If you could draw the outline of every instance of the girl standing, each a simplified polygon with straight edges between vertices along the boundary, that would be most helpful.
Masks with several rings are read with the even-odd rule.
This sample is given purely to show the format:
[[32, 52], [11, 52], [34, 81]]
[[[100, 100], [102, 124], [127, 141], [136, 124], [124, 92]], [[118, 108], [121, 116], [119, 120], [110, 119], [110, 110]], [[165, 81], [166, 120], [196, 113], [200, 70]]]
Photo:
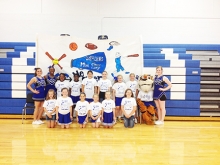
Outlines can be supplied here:
[[62, 96], [60, 97], [58, 97], [56, 104], [56, 118], [58, 122], [59, 125], [61, 125], [61, 128], [69, 128], [72, 120], [72, 104], [73, 106], [72, 100], [69, 96], [68, 98], [68, 88], [64, 88], [60, 91], [62, 92]]
[[90, 106], [89, 108], [89, 103], [85, 100], [86, 98], [86, 94], [82, 92], [81, 94], [80, 92], [80, 101], [78, 101], [75, 108], [77, 121], [79, 124], [80, 128], [85, 128], [86, 126], [87, 121], [88, 123], [88, 113]]
[[47, 127], [49, 128], [53, 128], [55, 127], [56, 113], [56, 100], [55, 91], [53, 89], [49, 89], [48, 94], [47, 92], [46, 100], [45, 100], [43, 105], [45, 113], [46, 113]]
[[113, 97], [115, 101], [116, 109], [116, 116], [118, 121], [121, 122], [122, 122], [121, 118], [122, 114], [121, 109], [121, 102], [124, 96], [125, 91], [127, 88], [126, 84], [123, 82], [123, 78], [122, 75], [118, 75], [117, 77], [117, 81], [119, 81], [115, 83], [112, 88], [113, 88]]
[[74, 74], [74, 80], [70, 82], [70, 94], [71, 92], [70, 96], [73, 102], [73, 110], [72, 114], [74, 115], [74, 109], [76, 104], [80, 99], [79, 95], [80, 96], [81, 85], [82, 86], [80, 81], [79, 80], [79, 76], [78, 74]]
[[86, 95], [86, 99], [89, 103], [93, 101], [93, 99], [92, 99], [94, 94], [97, 93], [97, 82], [93, 77], [93, 73], [91, 70], [87, 72], [87, 78], [84, 78], [82, 82], [82, 93], [83, 91]]
[[93, 128], [99, 128], [101, 120], [100, 119], [102, 111], [102, 105], [99, 101], [99, 96], [98, 94], [94, 94], [93, 99], [94, 101], [90, 103], [90, 112], [91, 120]]
[[56, 81], [56, 78], [54, 74], [55, 70], [54, 67], [50, 66], [49, 69], [49, 73], [48, 74], [44, 76], [46, 83], [45, 91], [45, 95], [46, 97], [48, 92], [51, 88], [52, 89], [55, 91], [56, 94], [56, 89], [55, 85]]
[[115, 103], [112, 99], [111, 101], [111, 95], [110, 91], [107, 91], [105, 94], [106, 99], [102, 102], [103, 111], [102, 116], [103, 124], [105, 128], [112, 128], [116, 120], [115, 115]]
[[[132, 90], [134, 98], [136, 98], [138, 94], [138, 84], [136, 80], [135, 82], [135, 74], [134, 73], [130, 73], [129, 77], [130, 79], [126, 84], [127, 88]], [[135, 123], [137, 123], [137, 119], [135, 117], [134, 120], [135, 118]], [[135, 112], [136, 116], [138, 116], [137, 113], [136, 114]]]
[[124, 114], [124, 125], [127, 129], [128, 126], [130, 128], [134, 127], [135, 119], [134, 114], [135, 116], [135, 112], [137, 108], [137, 104], [133, 94], [133, 91], [131, 89], [127, 89], [125, 92], [124, 98], [122, 100], [121, 106], [123, 114]]
[[[34, 122], [33, 120], [32, 124], [37, 124], [37, 125], [45, 123], [39, 119], [41, 118], [43, 111], [43, 107], [42, 107], [44, 102], [45, 96], [45, 86], [46, 84], [44, 78], [42, 76], [42, 72], [41, 68], [35, 68], [35, 77], [32, 78], [27, 85], [27, 87], [30, 91], [34, 93], [32, 98], [34, 101], [35, 108], [34, 111]], [[33, 84], [35, 85], [35, 89], [34, 89], [30, 86]]]
[[107, 78], [107, 71], [105, 71], [102, 73], [102, 77], [98, 82], [98, 92], [97, 92], [99, 96], [99, 101], [102, 102], [105, 98], [105, 92], [107, 91], [111, 91], [112, 85], [110, 80], [108, 79]]
[[63, 88], [67, 88], [69, 91], [69, 82], [70, 81], [66, 80], [66, 77], [64, 73], [60, 73], [59, 77], [59, 81], [58, 79], [57, 82], [56, 81], [55, 86], [57, 90], [57, 98], [61, 97], [61, 91]]
[[[169, 90], [172, 86], [172, 85], [168, 78], [164, 76], [163, 75], [163, 70], [162, 66], [158, 66], [156, 69], [156, 74], [157, 74], [154, 80], [154, 91], [153, 95], [154, 101], [156, 105], [158, 112], [158, 121], [155, 122], [156, 125], [162, 125], [164, 124], [164, 120], [166, 112], [165, 105], [166, 96], [165, 91]], [[167, 86], [164, 85], [167, 84]]]

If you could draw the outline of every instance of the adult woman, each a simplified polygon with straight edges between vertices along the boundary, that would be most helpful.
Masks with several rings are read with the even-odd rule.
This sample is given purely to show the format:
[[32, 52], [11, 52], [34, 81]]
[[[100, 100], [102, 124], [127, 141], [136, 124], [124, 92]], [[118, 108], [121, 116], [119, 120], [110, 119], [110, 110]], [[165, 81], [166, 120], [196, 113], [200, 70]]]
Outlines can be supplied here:
[[49, 90], [49, 89], [53, 89], [56, 93], [56, 86], [55, 88], [56, 78], [54, 74], [55, 70], [53, 66], [52, 68], [50, 65], [49, 69], [49, 73], [48, 74], [44, 76], [46, 82], [45, 93], [45, 97], [46, 97]]
[[[162, 125], [164, 124], [164, 120], [166, 112], [165, 105], [166, 96], [165, 91], [169, 90], [172, 86], [171, 82], [169, 80], [166, 76], [163, 76], [163, 70], [162, 66], [158, 66], [156, 69], [156, 74], [157, 74], [154, 80], [154, 93], [153, 95], [154, 101], [156, 105], [158, 112], [158, 121], [155, 122], [156, 125]], [[164, 85], [167, 84], [166, 86]]]
[[[45, 80], [42, 76], [42, 72], [41, 68], [35, 68], [35, 77], [32, 78], [27, 85], [27, 87], [30, 91], [34, 93], [32, 98], [34, 101], [35, 108], [34, 111], [34, 122], [33, 120], [32, 124], [43, 124], [44, 122], [39, 119], [41, 118], [43, 111], [43, 105], [45, 97], [45, 84], [46, 86]], [[35, 85], [35, 89], [34, 89], [30, 86], [33, 84]]]

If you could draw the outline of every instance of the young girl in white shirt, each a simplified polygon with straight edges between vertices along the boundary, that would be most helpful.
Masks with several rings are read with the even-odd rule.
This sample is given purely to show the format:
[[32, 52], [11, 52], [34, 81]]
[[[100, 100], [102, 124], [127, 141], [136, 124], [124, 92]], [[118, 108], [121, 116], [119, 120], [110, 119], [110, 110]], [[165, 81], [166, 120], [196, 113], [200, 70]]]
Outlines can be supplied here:
[[126, 84], [123, 82], [123, 78], [122, 75], [118, 75], [117, 77], [117, 81], [119, 81], [115, 83], [112, 88], [113, 88], [113, 99], [115, 100], [116, 110], [116, 116], [118, 121], [121, 122], [122, 122], [121, 118], [122, 114], [121, 107], [121, 102], [124, 96], [125, 91], [127, 88]]
[[66, 80], [66, 77], [64, 73], [60, 73], [59, 77], [59, 81], [58, 79], [57, 82], [56, 81], [55, 86], [57, 90], [57, 98], [61, 97], [62, 92], [60, 91], [64, 88], [67, 88], [69, 91], [69, 82], [70, 81]]
[[79, 124], [80, 128], [85, 128], [86, 126], [87, 121], [88, 123], [88, 113], [90, 106], [89, 108], [89, 103], [85, 100], [86, 98], [86, 94], [82, 92], [81, 94], [80, 92], [80, 101], [77, 102], [75, 109], [76, 113], [76, 117], [77, 121]]
[[69, 128], [72, 120], [72, 104], [73, 106], [72, 100], [68, 95], [69, 90], [66, 88], [64, 88], [60, 91], [62, 92], [62, 96], [57, 99], [56, 106], [56, 117], [59, 125], [61, 125], [61, 128]]
[[102, 112], [102, 105], [99, 101], [99, 97], [98, 94], [94, 94], [93, 99], [94, 101], [90, 103], [90, 115], [93, 128], [99, 128], [101, 120], [100, 119]]
[[97, 82], [93, 77], [93, 73], [91, 70], [87, 72], [87, 78], [84, 78], [82, 82], [82, 93], [83, 91], [86, 95], [86, 99], [89, 103], [93, 101], [93, 99], [92, 99], [94, 94], [97, 93]]
[[110, 91], [107, 91], [105, 94], [106, 99], [102, 102], [103, 111], [102, 116], [103, 124], [105, 128], [112, 128], [116, 120], [115, 115], [115, 102], [111, 99], [111, 95]]
[[53, 128], [55, 127], [56, 113], [56, 100], [55, 91], [53, 89], [49, 89], [47, 94], [46, 96], [46, 100], [45, 100], [43, 105], [45, 113], [46, 113], [47, 127], [49, 128]]
[[122, 111], [124, 115], [124, 125], [127, 129], [128, 127], [130, 128], [134, 127], [135, 120], [134, 118], [135, 112], [137, 108], [137, 104], [135, 99], [133, 95], [133, 93], [131, 89], [127, 89], [125, 92], [124, 98], [122, 99], [121, 108], [122, 106]]

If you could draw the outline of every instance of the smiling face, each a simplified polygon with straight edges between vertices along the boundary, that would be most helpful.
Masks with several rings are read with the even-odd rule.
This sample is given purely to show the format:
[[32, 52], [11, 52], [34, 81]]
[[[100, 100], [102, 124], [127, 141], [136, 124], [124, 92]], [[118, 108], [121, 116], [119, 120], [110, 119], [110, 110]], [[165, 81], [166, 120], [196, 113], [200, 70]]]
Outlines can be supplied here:
[[105, 70], [102, 74], [102, 78], [105, 79], [107, 79], [107, 72]]
[[50, 67], [49, 70], [50, 75], [54, 75], [55, 69], [52, 67]]
[[162, 75], [163, 71], [162, 67], [157, 67], [156, 69], [156, 73], [158, 76]]
[[36, 76], [40, 76], [39, 77], [42, 75], [42, 71], [39, 67], [35, 72]]
[[88, 72], [87, 76], [89, 79], [93, 78], [93, 73], [89, 72]]
[[129, 89], [128, 88], [125, 94], [127, 98], [130, 98], [132, 95], [132, 91]]
[[153, 81], [151, 76], [147, 75], [143, 75], [138, 82], [139, 87], [142, 91], [147, 92], [151, 91], [152, 89], [153, 91]]
[[111, 95], [111, 94], [108, 90], [105, 94], [106, 99], [110, 99]]
[[130, 81], [135, 81], [135, 75], [134, 74], [130, 74], [129, 79], [130, 77]]
[[62, 88], [62, 95], [63, 97], [67, 97], [68, 95], [68, 91], [65, 87], [63, 90]]
[[117, 79], [120, 84], [123, 80], [123, 78], [120, 74], [117, 78]]
[[62, 83], [65, 79], [65, 76], [62, 74], [60, 74], [59, 78]]
[[95, 94], [93, 97], [94, 102], [98, 102], [99, 101], [99, 97], [98, 94]]
[[81, 93], [80, 95], [80, 99], [81, 101], [85, 101], [86, 96], [85, 93]]

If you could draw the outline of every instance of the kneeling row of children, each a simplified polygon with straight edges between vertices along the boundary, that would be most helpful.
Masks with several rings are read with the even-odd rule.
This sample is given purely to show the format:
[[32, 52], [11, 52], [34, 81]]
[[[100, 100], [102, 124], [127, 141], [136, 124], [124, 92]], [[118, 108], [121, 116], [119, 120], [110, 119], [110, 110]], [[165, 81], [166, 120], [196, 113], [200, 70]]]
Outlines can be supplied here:
[[[78, 101], [75, 108], [77, 121], [79, 124], [80, 128], [85, 128], [88, 121], [88, 116], [92, 117], [91, 118], [92, 126], [95, 128], [101, 127], [100, 126], [101, 121], [105, 128], [112, 128], [116, 122], [115, 111], [115, 102], [111, 98], [111, 94], [108, 90], [105, 94], [106, 99], [102, 101], [102, 103], [99, 102], [99, 98], [98, 94], [94, 94], [93, 99], [94, 101], [89, 104], [86, 100], [86, 94], [81, 92], [80, 97], [80, 101]], [[46, 114], [47, 125], [50, 129], [55, 127], [55, 120], [57, 120], [58, 124], [61, 125], [61, 128], [69, 128], [71, 123], [73, 119], [72, 108], [73, 104], [72, 100], [68, 95], [68, 89], [63, 87], [62, 92], [62, 96], [55, 100], [55, 94], [54, 90], [48, 90], [48, 94], [43, 106]], [[125, 128], [130, 127], [130, 128], [134, 127], [134, 120], [135, 120], [134, 116], [136, 109], [137, 105], [135, 100], [133, 96], [133, 93], [131, 89], [127, 89], [121, 103], [122, 111], [124, 115], [124, 124]]]

